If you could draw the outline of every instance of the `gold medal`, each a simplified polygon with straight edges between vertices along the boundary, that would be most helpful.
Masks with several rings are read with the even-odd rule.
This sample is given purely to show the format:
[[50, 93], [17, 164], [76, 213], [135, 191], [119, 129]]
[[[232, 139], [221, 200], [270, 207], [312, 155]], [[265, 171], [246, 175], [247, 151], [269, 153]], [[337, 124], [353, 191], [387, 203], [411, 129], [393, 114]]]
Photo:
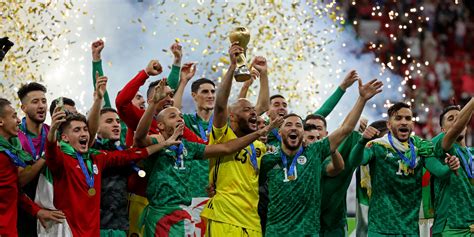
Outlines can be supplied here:
[[469, 226], [470, 228], [470, 232], [473, 233], [474, 233], [474, 224], [473, 224]]
[[139, 170], [138, 172], [138, 176], [142, 178], [146, 176], [146, 172], [143, 170]]
[[95, 188], [90, 188], [88, 191], [89, 196], [92, 196], [90, 197], [95, 196], [96, 192]]
[[30, 172], [31, 170], [32, 165], [31, 167], [31, 165], [27, 165], [24, 169], [25, 172]]
[[288, 180], [292, 181], [296, 179], [296, 176], [292, 175], [290, 176], [288, 176]]

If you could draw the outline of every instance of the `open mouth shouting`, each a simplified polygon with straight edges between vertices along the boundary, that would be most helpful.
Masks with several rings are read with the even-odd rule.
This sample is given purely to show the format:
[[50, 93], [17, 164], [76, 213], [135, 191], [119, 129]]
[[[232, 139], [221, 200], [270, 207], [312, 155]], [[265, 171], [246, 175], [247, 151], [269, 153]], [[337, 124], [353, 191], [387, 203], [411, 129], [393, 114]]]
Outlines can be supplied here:
[[397, 132], [400, 138], [402, 138], [402, 140], [407, 139], [410, 135], [410, 129], [407, 127], [402, 127], [398, 128]]
[[173, 101], [171, 100], [167, 100], [169, 101], [165, 101], [163, 105], [163, 109], [165, 109], [173, 106]]
[[286, 111], [284, 110], [279, 110], [278, 112], [278, 116], [283, 117], [287, 115]]
[[117, 127], [116, 129], [113, 129], [112, 132], [114, 135], [120, 135], [120, 131]]
[[253, 116], [248, 119], [249, 128], [254, 131], [257, 130], [257, 116]]
[[287, 138], [288, 144], [293, 147], [298, 146], [301, 139], [300, 138], [299, 133], [298, 135], [297, 131], [292, 131], [288, 134]]
[[81, 152], [86, 152], [88, 149], [88, 138], [86, 137], [83, 137], [79, 138], [79, 147]]
[[46, 111], [44, 110], [40, 110], [42, 111], [38, 111], [36, 114], [38, 119], [44, 120], [46, 117]]

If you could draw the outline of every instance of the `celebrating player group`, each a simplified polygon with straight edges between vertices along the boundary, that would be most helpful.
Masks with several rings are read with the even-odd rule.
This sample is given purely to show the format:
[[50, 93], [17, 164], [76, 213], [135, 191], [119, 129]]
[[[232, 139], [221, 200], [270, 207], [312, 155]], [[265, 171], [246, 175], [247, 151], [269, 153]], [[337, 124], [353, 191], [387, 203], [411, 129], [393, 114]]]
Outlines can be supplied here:
[[[239, 35], [231, 36], [232, 43], [228, 50], [229, 64], [221, 82], [217, 86], [215, 78], [194, 78], [197, 63], [182, 63], [183, 49], [179, 43], [172, 44], [173, 64], [167, 79], [154, 79], [164, 71], [159, 60], [150, 60], [135, 76], [116, 93], [115, 102], [110, 101], [107, 85], [115, 80], [104, 76], [101, 57], [105, 44], [101, 39], [91, 44], [94, 99], [86, 116], [77, 111], [75, 101], [60, 94], [53, 101], [46, 101], [47, 88], [40, 83], [32, 82], [21, 86], [17, 92], [24, 118], [20, 118], [11, 101], [0, 97], [0, 236], [73, 236], [77, 237], [154, 236], [232, 236], [297, 236], [348, 236], [346, 195], [354, 173], [357, 177], [357, 198], [365, 198], [366, 203], [357, 207], [357, 236], [474, 236], [474, 148], [466, 146], [467, 127], [474, 111], [474, 99], [462, 107], [454, 105], [444, 108], [439, 120], [442, 132], [430, 141], [414, 134], [414, 116], [409, 103], [393, 102], [388, 109], [386, 120], [369, 121], [360, 117], [367, 102], [376, 96], [383, 96], [383, 83], [376, 79], [360, 78], [355, 69], [349, 72], [328, 99], [311, 114], [305, 116], [289, 112], [292, 107], [283, 95], [270, 93], [271, 71], [264, 56], [256, 56], [247, 66], [245, 56], [246, 44]], [[328, 132], [326, 118], [334, 109], [349, 87], [358, 87], [358, 96], [336, 130]], [[195, 112], [187, 114], [180, 112], [188, 83], [192, 83], [190, 93], [195, 104]], [[255, 80], [259, 84], [257, 101], [246, 99], [250, 87]], [[237, 86], [240, 90], [238, 99], [229, 101], [232, 93]], [[150, 81], [145, 95], [138, 90]], [[52, 124], [44, 123], [49, 115]]]

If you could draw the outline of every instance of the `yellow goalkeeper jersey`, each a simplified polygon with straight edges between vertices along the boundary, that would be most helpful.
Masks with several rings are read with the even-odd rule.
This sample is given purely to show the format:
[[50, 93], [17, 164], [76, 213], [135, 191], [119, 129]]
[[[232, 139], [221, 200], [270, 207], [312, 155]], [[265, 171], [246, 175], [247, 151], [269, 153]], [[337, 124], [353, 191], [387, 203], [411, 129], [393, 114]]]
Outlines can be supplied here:
[[[216, 195], [209, 200], [201, 215], [204, 218], [258, 231], [261, 231], [260, 218], [258, 214], [259, 189], [258, 180], [258, 173], [255, 169], [252, 163], [252, 153], [256, 158], [258, 168], [262, 157], [266, 152], [266, 147], [261, 141], [253, 141], [254, 150], [250, 145], [240, 151], [230, 155], [210, 159], [209, 179], [209, 183], [215, 185]], [[228, 124], [223, 127], [219, 128], [213, 127], [210, 137], [209, 144], [220, 144], [238, 138]]]

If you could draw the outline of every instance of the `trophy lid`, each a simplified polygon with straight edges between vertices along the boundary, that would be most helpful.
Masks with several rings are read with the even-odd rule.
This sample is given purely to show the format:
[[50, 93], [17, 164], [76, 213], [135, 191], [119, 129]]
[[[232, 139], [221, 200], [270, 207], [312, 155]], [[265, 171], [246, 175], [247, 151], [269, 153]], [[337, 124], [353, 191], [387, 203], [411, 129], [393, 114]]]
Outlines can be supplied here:
[[243, 47], [244, 49], [248, 47], [247, 46], [250, 40], [250, 34], [249, 30], [246, 27], [240, 26], [239, 27], [235, 27], [230, 33], [229, 38], [231, 43], [234, 42], [238, 41], [239, 42], [239, 46]]

